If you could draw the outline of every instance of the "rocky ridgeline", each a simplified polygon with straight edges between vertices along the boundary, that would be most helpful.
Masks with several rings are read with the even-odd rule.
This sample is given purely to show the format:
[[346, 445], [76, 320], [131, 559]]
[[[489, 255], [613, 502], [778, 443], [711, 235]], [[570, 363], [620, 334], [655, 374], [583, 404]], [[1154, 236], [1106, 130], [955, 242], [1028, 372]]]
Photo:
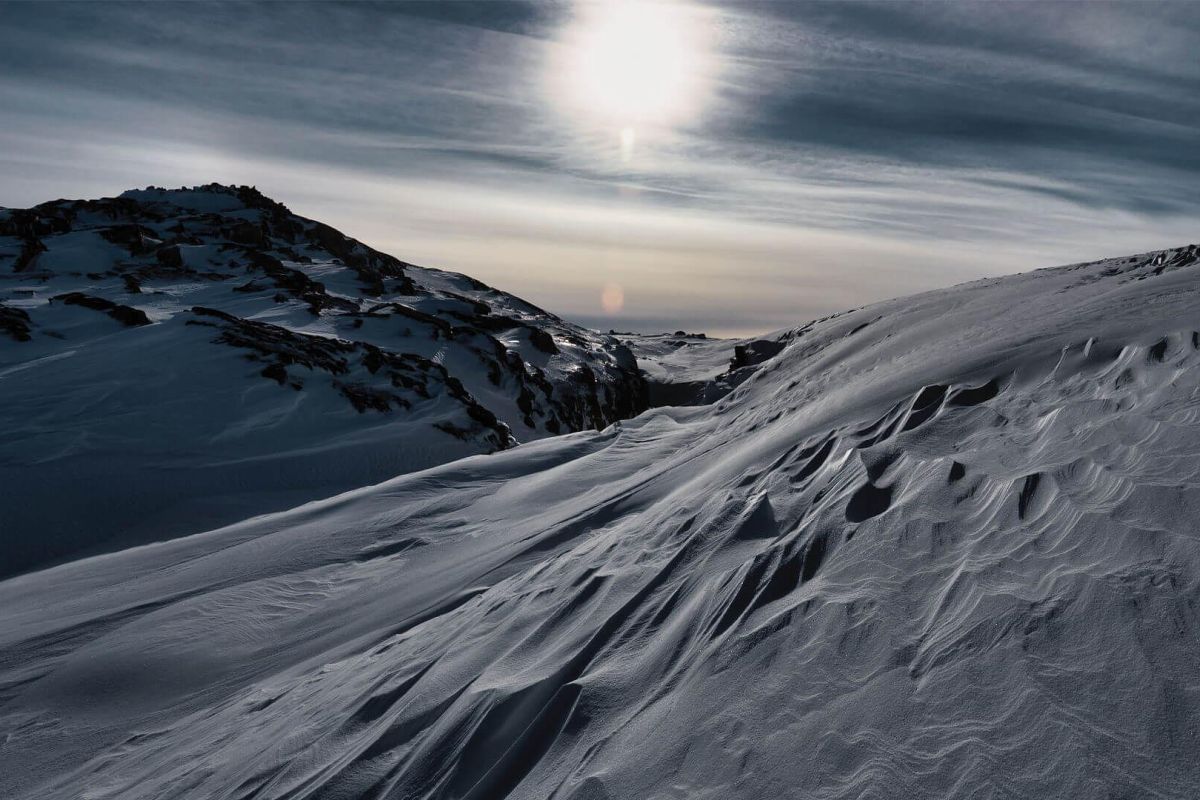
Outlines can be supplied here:
[[33, 568], [64, 557], [182, 535], [365, 486], [411, 471], [557, 434], [602, 428], [646, 409], [649, 391], [632, 352], [613, 337], [589, 331], [464, 275], [417, 267], [355, 241], [327, 225], [297, 216], [252, 188], [212, 185], [180, 190], [149, 188], [109, 199], [48, 202], [26, 210], [0, 210], [0, 423], [0, 481], [19, 502], [4, 511], [7, 558], [0, 575]]
[[[536, 307], [465, 276], [413, 266], [349, 238], [327, 225], [300, 217], [253, 188], [212, 185], [180, 190], [147, 189], [100, 200], [52, 201], [28, 209], [0, 211], [0, 266], [11, 291], [0, 293], [0, 333], [20, 343], [62, 335], [43, 311], [56, 304], [72, 304], [101, 313], [128, 327], [183, 314], [187, 323], [214, 327], [213, 345], [238, 348], [248, 360], [263, 363], [259, 376], [289, 391], [305, 391], [305, 373], [320, 373], [359, 413], [402, 414], [416, 401], [443, 396], [457, 408], [431, 424], [450, 435], [478, 441], [482, 450], [502, 449], [525, 439], [604, 426], [646, 409], [647, 393], [632, 353], [613, 338], [578, 328]], [[204, 304], [190, 305], [183, 298], [202, 294]], [[64, 280], [78, 285], [58, 292]]]

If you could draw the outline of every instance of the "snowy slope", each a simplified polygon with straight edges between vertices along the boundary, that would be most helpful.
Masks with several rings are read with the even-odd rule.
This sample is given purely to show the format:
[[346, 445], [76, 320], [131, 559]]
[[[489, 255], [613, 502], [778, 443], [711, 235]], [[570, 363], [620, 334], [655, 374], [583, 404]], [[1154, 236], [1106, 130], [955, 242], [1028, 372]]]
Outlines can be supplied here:
[[621, 334], [619, 340], [631, 349], [647, 382], [649, 399], [652, 406], [673, 405], [695, 405], [711, 403], [728, 393], [737, 381], [731, 381], [736, 348], [747, 343], [737, 340], [709, 339], [702, 334]]
[[0, 796], [19, 798], [826, 798], [1195, 797], [1200, 781], [1200, 534], [1200, 252], [1194, 247], [988, 280], [872, 306], [782, 333], [778, 350], [714, 405], [655, 409], [599, 432], [580, 432], [450, 464], [204, 534], [84, 560], [0, 584]]
[[477, 453], [499, 450], [556, 433], [603, 427], [646, 408], [646, 390], [631, 353], [613, 338], [587, 331], [465, 276], [415, 267], [348, 239], [328, 226], [296, 216], [251, 188], [212, 186], [183, 190], [149, 189], [99, 201], [60, 201], [0, 214], [0, 429], [0, 482], [7, 490], [0, 576], [90, 547], [111, 547], [204, 530]]

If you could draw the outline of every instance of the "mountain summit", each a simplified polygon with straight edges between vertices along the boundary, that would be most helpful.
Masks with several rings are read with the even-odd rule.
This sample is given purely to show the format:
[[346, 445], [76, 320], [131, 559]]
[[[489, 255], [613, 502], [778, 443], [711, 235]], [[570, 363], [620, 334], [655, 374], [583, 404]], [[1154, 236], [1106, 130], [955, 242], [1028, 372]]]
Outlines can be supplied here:
[[497, 451], [550, 435], [603, 427], [647, 408], [647, 386], [628, 347], [463, 275], [418, 267], [365, 246], [322, 223], [302, 218], [252, 188], [212, 185], [176, 190], [149, 188], [102, 200], [56, 201], [21, 210], [0, 210], [0, 428], [0, 486], [22, 500], [6, 510], [3, 575], [75, 553], [193, 533], [470, 455]]

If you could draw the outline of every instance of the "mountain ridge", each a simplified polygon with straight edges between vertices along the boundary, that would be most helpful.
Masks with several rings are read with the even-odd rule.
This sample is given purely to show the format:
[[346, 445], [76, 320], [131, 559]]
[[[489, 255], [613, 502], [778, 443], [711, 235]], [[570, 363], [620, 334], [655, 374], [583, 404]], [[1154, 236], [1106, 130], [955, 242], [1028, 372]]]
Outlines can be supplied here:
[[[418, 267], [368, 247], [319, 222], [299, 217], [251, 187], [209, 185], [185, 189], [130, 190], [112, 199], [49, 202], [24, 210], [0, 210], [0, 394], [6, 400], [0, 419], [14, 435], [0, 451], [0, 480], [29, 499], [13, 523], [16, 538], [41, 538], [0, 574], [99, 545], [131, 544], [166, 532], [189, 533], [475, 453], [506, 449], [521, 441], [605, 425], [646, 408], [647, 387], [630, 350], [612, 337], [589, 331], [466, 276]], [[77, 525], [84, 507], [91, 509], [88, 532]], [[300, 451], [325, 451], [327, 464]]]

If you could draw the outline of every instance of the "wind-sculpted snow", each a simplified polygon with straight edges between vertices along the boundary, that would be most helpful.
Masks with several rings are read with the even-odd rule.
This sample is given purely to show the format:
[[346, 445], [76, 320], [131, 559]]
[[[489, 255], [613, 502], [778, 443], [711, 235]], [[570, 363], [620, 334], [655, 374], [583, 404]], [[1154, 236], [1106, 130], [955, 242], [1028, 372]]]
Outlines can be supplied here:
[[632, 353], [614, 338], [583, 329], [465, 276], [416, 267], [365, 246], [318, 222], [299, 217], [252, 188], [214, 185], [180, 190], [149, 189], [95, 201], [57, 201], [22, 210], [0, 210], [0, 428], [0, 482], [13, 500], [0, 504], [0, 577], [70, 555], [197, 532], [473, 454], [491, 452], [553, 434], [603, 427], [645, 409], [648, 394]]
[[713, 406], [653, 409], [630, 421], [461, 461], [201, 535], [90, 559], [0, 583], [0, 795], [22, 798], [822, 798], [1195, 797], [1200, 781], [1197, 579], [1200, 566], [1200, 275], [1194, 249], [1042, 271], [879, 304], [781, 334], [782, 348]]

